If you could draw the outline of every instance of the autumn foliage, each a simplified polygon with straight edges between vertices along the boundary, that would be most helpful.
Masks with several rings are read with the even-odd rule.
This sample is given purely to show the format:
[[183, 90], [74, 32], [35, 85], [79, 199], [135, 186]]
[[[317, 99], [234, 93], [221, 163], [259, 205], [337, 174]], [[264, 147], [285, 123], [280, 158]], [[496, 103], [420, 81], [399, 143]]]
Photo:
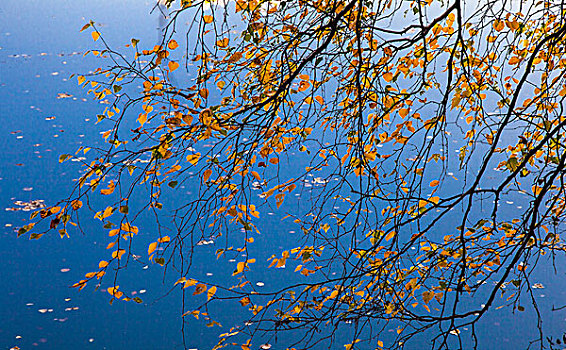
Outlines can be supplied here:
[[[566, 215], [565, 175], [566, 11], [560, 1], [520, 2], [481, 1], [469, 4], [459, 0], [373, 1], [352, 0], [221, 1], [165, 1], [169, 19], [157, 46], [132, 39], [124, 51], [106, 46], [103, 34], [93, 21], [83, 27], [101, 48], [89, 52], [105, 62], [92, 74], [75, 77], [88, 94], [111, 102], [98, 117], [107, 148], [77, 150], [90, 157], [69, 198], [33, 214], [34, 222], [49, 220], [47, 229], [66, 237], [81, 216], [98, 219], [108, 236], [108, 253], [75, 287], [102, 283], [114, 299], [139, 301], [104, 274], [116, 275], [127, 259], [137, 254], [164, 267], [193, 302], [180, 317], [194, 317], [216, 322], [206, 306], [219, 300], [237, 303], [248, 322], [221, 334], [217, 347], [251, 348], [257, 334], [299, 334], [277, 348], [397, 348], [426, 333], [433, 348], [447, 348], [476, 341], [459, 330], [473, 327], [487, 311], [503, 306], [522, 311], [534, 267], [548, 265], [565, 250], [561, 236]], [[230, 283], [194, 279], [190, 263], [196, 246], [217, 241], [217, 260], [236, 258]], [[252, 246], [267, 238], [261, 220], [271, 210], [300, 237], [283, 250], [269, 252], [267, 265], [254, 258]], [[248, 279], [249, 272], [263, 265], [273, 274], [294, 272], [298, 277], [280, 288], [259, 288]], [[131, 244], [145, 228], [139, 214], [153, 212], [158, 231], [142, 252]], [[146, 205], [130, 206], [128, 199], [142, 193]], [[192, 195], [175, 195], [182, 184], [196, 188]], [[333, 337], [345, 327], [354, 327], [349, 339]], [[20, 234], [38, 230], [33, 223], [20, 229]], [[75, 157], [63, 154], [60, 162]], [[94, 205], [82, 205], [95, 197]]]

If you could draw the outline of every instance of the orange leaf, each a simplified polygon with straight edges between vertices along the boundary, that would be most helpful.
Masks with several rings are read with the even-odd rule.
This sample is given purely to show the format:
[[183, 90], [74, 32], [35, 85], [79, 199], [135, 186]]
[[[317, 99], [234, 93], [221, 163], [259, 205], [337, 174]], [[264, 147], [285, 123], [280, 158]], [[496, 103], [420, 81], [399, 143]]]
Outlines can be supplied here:
[[178, 44], [175, 40], [171, 40], [168, 44], [168, 48], [172, 50], [176, 49], [179, 45]]
[[439, 181], [438, 180], [434, 180], [430, 182], [430, 187], [435, 187], [439, 185]]
[[207, 169], [207, 171], [206, 169], [203, 175], [203, 182], [207, 182], [210, 177], [212, 173], [212, 170], [211, 169]]
[[178, 69], [179, 65], [180, 64], [174, 61], [170, 61], [168, 64], [169, 69], [171, 72], [177, 69]]
[[207, 23], [211, 23], [213, 20], [214, 19], [213, 16], [208, 15], [204, 15], [206, 16], [203, 16], [204, 22]]
[[91, 35], [94, 41], [97, 41], [99, 39], [100, 35], [99, 33], [95, 31], [96, 32], [92, 32]]
[[396, 234], [396, 232], [395, 231], [391, 231], [391, 232], [387, 234], [385, 238], [386, 240], [387, 241], [388, 241], [393, 238]]
[[258, 173], [255, 171], [251, 171], [252, 176], [256, 179], [256, 180], [261, 181], [261, 177], [260, 177], [259, 173]]
[[227, 47], [229, 43], [229, 39], [228, 38], [224, 38], [220, 40], [216, 40], [218, 41], [216, 43], [218, 47], [222, 48]]
[[113, 193], [115, 189], [115, 185], [113, 180], [111, 180], [109, 184], [107, 189], [103, 189], [101, 190], [101, 194], [105, 195], [109, 195]]
[[499, 20], [495, 20], [493, 23], [493, 26], [496, 31], [502, 31], [505, 27], [505, 25], [503, 21]]
[[207, 288], [205, 284], [197, 284], [195, 288], [195, 293], [194, 291], [193, 295], [197, 295], [202, 293], [207, 290], [205, 289]]

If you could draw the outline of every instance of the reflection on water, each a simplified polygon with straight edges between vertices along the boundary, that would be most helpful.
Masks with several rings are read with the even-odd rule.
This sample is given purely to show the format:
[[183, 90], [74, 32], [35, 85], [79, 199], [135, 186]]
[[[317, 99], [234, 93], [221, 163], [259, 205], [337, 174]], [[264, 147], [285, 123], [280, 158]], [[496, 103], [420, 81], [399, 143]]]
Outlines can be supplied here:
[[[4, 286], [0, 292], [0, 348], [29, 348], [71, 349], [82, 348], [103, 349], [179, 349], [181, 345], [178, 299], [175, 295], [161, 300], [161, 270], [142, 263], [130, 279], [123, 280], [135, 295], [141, 295], [146, 303], [142, 305], [119, 303], [108, 305], [108, 293], [85, 289], [80, 293], [68, 287], [93, 268], [106, 251], [98, 227], [86, 227], [86, 236], [76, 235], [63, 240], [58, 237], [43, 237], [39, 241], [18, 240], [13, 229], [22, 225], [28, 216], [27, 211], [45, 206], [49, 199], [63, 196], [69, 187], [70, 174], [77, 174], [77, 163], [66, 163], [60, 166], [57, 159], [61, 153], [74, 153], [83, 137], [90, 144], [99, 138], [99, 129], [87, 120], [100, 112], [100, 105], [85, 98], [85, 92], [67, 80], [70, 74], [92, 70], [95, 63], [80, 54], [93, 46], [90, 35], [77, 32], [86, 20], [91, 19], [107, 23], [105, 35], [119, 35], [123, 39], [131, 30], [151, 44], [155, 39], [158, 45], [167, 24], [168, 9], [162, 3], [154, 7], [151, 16], [147, 16], [153, 5], [130, 1], [102, 1], [102, 8], [94, 9], [92, 2], [55, 0], [43, 3], [9, 0], [2, 0], [0, 11], [6, 14], [0, 32], [0, 78], [3, 101], [0, 106], [3, 137], [0, 142], [0, 201], [5, 209], [1, 214], [0, 252], [7, 263], [0, 265], [0, 278]], [[532, 337], [532, 318], [506, 315], [501, 312], [485, 319], [481, 338], [489, 343], [481, 349], [512, 349], [524, 343], [521, 335], [514, 339], [501, 338], [514, 333], [508, 330], [515, 329], [526, 337]], [[543, 307], [565, 299], [564, 291], [550, 273], [532, 282], [533, 293]], [[188, 347], [208, 349], [219, 333], [217, 328], [207, 328], [195, 320], [191, 320]], [[268, 213], [264, 223], [273, 225], [270, 233], [282, 241], [287, 237], [295, 238], [295, 231], [289, 231]], [[556, 313], [547, 317], [550, 336], [561, 336], [565, 322], [562, 314]], [[325, 185], [323, 178], [314, 178], [304, 183], [305, 189]], [[268, 276], [258, 276], [255, 285], [267, 289], [272, 286]], [[205, 239], [199, 242], [199, 248], [214, 250], [214, 239]], [[205, 276], [221, 276], [221, 271], [209, 270], [200, 271]], [[39, 23], [42, 29], [41, 37], [32, 28]], [[263, 184], [256, 182], [253, 187], [261, 189]], [[272, 346], [266, 343], [260, 347], [267, 349]], [[229, 314], [239, 310], [221, 310]], [[226, 328], [234, 325], [227, 321]], [[515, 205], [523, 202], [518, 198]]]

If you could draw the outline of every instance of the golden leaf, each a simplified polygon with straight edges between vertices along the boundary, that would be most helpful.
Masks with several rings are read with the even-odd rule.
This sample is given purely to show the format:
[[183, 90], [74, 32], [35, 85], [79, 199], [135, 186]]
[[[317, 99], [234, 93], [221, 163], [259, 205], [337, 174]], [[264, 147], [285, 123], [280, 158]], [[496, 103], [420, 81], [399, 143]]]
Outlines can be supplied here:
[[115, 185], [113, 180], [111, 180], [109, 184], [107, 189], [102, 189], [101, 192], [102, 195], [109, 195], [113, 193], [115, 189]]
[[247, 296], [245, 297], [244, 297], [239, 301], [242, 306], [247, 306], [251, 301], [249, 297]]
[[179, 63], [178, 63], [174, 61], [170, 61], [168, 64], [169, 69], [171, 72], [179, 68]]
[[171, 50], [172, 50], [176, 49], [179, 45], [178, 44], [175, 40], [171, 40], [168, 44], [168, 48]]
[[394, 231], [392, 231], [388, 233], [385, 238], [386, 240], [387, 241], [388, 241], [393, 238], [396, 234], [396, 232]]
[[212, 286], [212, 287], [208, 289], [207, 294], [207, 300], [209, 300], [215, 295], [217, 288], [216, 286]]
[[152, 242], [149, 246], [148, 251], [148, 255], [150, 255], [157, 249], [158, 243], [156, 242]]
[[112, 207], [108, 206], [110, 207], [107, 207], [104, 211], [102, 215], [102, 219], [104, 219], [112, 215], [114, 211]]

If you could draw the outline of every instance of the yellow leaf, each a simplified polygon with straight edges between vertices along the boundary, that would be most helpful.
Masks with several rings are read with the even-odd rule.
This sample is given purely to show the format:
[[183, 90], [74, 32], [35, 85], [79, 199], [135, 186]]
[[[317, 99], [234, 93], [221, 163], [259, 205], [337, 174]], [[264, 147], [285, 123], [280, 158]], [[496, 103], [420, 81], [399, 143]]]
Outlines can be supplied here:
[[158, 239], [159, 244], [160, 243], [165, 243], [170, 242], [170, 238], [169, 236], [165, 236]]
[[106, 261], [103, 260], [99, 262], [99, 268], [106, 268], [104, 267], [108, 266], [109, 263]]
[[112, 253], [112, 257], [114, 258], [121, 259], [122, 255], [126, 252], [125, 251], [124, 249], [121, 249], [117, 250]]
[[329, 299], [333, 299], [337, 297], [339, 293], [339, 291], [338, 290], [334, 290], [334, 292], [333, 290], [328, 298]]
[[243, 271], [245, 267], [245, 262], [238, 262], [237, 264], [236, 271], [234, 271], [233, 275], [236, 275], [242, 272], [243, 272]]
[[216, 292], [217, 289], [216, 286], [212, 286], [212, 287], [208, 289], [207, 294], [207, 300], [209, 300], [213, 297]]
[[129, 232], [137, 234], [139, 231], [138, 227], [136, 226], [130, 225], [130, 224], [126, 222], [121, 224], [121, 230], [127, 232]]
[[183, 288], [186, 288], [197, 284], [197, 281], [193, 279], [189, 279], [184, 282], [185, 284]]
[[187, 281], [185, 277], [182, 277], [180, 278], [176, 281], [174, 285], [176, 286], [177, 284], [184, 283]]
[[213, 20], [214, 19], [213, 16], [208, 15], [204, 15], [206, 16], [203, 16], [204, 22], [207, 23], [211, 23]]
[[87, 79], [83, 76], [78, 76], [77, 78], [79, 86], [80, 85], [82, 85], [86, 80]]
[[102, 219], [104, 219], [112, 215], [114, 210], [113, 209], [113, 208], [109, 206], [110, 207], [107, 207], [104, 211], [102, 215]]
[[148, 255], [150, 255], [157, 249], [158, 243], [156, 242], [152, 242], [149, 246], [148, 251]]
[[91, 35], [94, 41], [97, 41], [99, 39], [100, 35], [98, 32], [95, 31], [91, 33]]
[[200, 153], [195, 153], [197, 154], [192, 154], [187, 156], [187, 161], [191, 163], [191, 164], [196, 166], [201, 155]]
[[146, 123], [147, 119], [147, 115], [145, 112], [144, 114], [140, 114], [137, 120], [142, 126]]

